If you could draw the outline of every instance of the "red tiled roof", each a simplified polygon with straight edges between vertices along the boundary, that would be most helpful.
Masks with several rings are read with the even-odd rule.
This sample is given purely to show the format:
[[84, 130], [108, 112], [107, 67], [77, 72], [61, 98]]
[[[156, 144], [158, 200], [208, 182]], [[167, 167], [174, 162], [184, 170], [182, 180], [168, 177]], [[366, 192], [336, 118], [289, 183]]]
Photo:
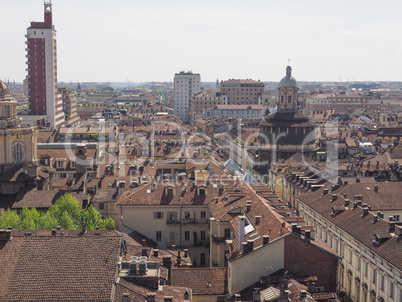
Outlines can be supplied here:
[[190, 287], [193, 291], [193, 295], [224, 295], [227, 291], [227, 268], [223, 267], [214, 267], [210, 268], [172, 268], [171, 275], [171, 284], [175, 286]]
[[52, 236], [50, 230], [13, 230], [11, 234], [12, 240], [2, 241], [0, 248], [0, 295], [0, 301], [110, 301], [113, 283], [115, 282], [116, 270], [119, 254], [121, 237], [114, 231], [88, 231], [83, 235], [80, 230], [57, 230], [57, 235]]

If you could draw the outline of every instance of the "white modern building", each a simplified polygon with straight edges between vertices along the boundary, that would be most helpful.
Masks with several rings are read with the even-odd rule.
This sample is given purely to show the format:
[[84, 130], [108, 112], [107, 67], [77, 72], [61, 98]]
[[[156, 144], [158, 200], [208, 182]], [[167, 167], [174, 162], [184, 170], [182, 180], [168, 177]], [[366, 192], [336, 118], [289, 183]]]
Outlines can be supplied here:
[[201, 91], [201, 87], [200, 74], [195, 74], [191, 72], [185, 72], [184, 71], [175, 74], [174, 81], [174, 93], [175, 109], [175, 113], [184, 123], [188, 123], [190, 118], [189, 113], [190, 101], [193, 96], [197, 93]]

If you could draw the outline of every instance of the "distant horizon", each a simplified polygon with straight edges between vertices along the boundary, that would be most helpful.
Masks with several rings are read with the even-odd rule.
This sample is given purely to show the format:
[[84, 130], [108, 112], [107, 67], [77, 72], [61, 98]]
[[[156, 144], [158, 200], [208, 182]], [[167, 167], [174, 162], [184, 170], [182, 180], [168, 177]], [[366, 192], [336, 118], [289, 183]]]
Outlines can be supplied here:
[[[280, 81], [290, 60], [294, 77], [300, 82], [357, 82], [400, 81], [402, 42], [397, 38], [402, 30], [402, 21], [398, 13], [402, 10], [402, 2], [393, 0], [382, 6], [373, 1], [331, 1], [307, 0], [302, 3], [295, 0], [283, 2], [224, 0], [218, 1], [206, 0], [201, 3], [181, 0], [144, 2], [124, 0], [114, 1], [64, 1], [54, 0], [53, 5], [53, 21], [57, 32], [58, 78], [65, 82], [105, 82], [112, 77], [117, 82], [172, 82], [175, 73], [185, 70], [191, 70], [212, 82], [217, 79], [241, 78], [264, 79], [268, 82]], [[0, 39], [1, 54], [0, 59], [0, 77], [20, 81], [26, 77], [25, 35], [31, 21], [43, 21], [43, 1], [22, 0], [10, 1], [0, 0], [3, 13], [2, 22], [4, 30]]]

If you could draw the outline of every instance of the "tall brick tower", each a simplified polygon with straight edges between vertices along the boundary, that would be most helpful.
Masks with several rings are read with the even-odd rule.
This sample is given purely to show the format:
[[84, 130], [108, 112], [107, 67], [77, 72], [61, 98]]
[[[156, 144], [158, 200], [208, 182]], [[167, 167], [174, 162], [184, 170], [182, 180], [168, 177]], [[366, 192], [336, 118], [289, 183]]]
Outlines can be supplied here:
[[29, 115], [23, 116], [24, 123], [29, 125], [46, 126], [56, 128], [64, 123], [64, 118], [62, 98], [57, 89], [57, 61], [56, 38], [56, 31], [54, 28], [52, 17], [52, 6], [51, 2], [44, 1], [44, 22], [31, 22], [31, 26], [27, 28], [26, 40], [27, 46], [26, 51], [28, 77], [28, 84]]

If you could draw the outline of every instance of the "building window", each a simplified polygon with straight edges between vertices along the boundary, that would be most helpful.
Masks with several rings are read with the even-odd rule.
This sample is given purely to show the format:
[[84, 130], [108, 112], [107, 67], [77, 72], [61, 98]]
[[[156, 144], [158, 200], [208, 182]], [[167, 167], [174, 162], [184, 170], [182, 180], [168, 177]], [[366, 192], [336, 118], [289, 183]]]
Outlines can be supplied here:
[[71, 164], [71, 168], [76, 168], [76, 161], [72, 159], [70, 160]]
[[163, 219], [164, 213], [162, 212], [154, 212], [154, 218], [157, 219]]
[[205, 253], [201, 253], [200, 256], [200, 264], [201, 266], [205, 266], [206, 264], [206, 258]]
[[99, 206], [99, 210], [104, 210], [104, 206], [106, 206], [102, 203], [100, 203]]
[[349, 254], [349, 262], [352, 266], [353, 262], [353, 250], [350, 249]]
[[156, 231], [156, 241], [161, 241], [162, 239], [162, 231]]
[[381, 291], [384, 291], [385, 277], [384, 275], [381, 275], [381, 280], [380, 287]]
[[366, 278], [368, 275], [368, 270], [369, 266], [367, 260], [365, 263], [365, 269], [364, 274]]
[[23, 153], [21, 144], [16, 144], [14, 147], [14, 162], [17, 163], [21, 163], [23, 160]]
[[206, 238], [206, 232], [205, 231], [201, 231], [200, 236], [201, 234], [200, 238], [201, 240], [205, 240]]
[[392, 282], [388, 283], [390, 284], [389, 289], [389, 297], [393, 299], [394, 297], [394, 283]]
[[186, 241], [190, 240], [190, 231], [185, 231], [185, 239]]
[[206, 212], [205, 211], [201, 211], [201, 218], [206, 218]]
[[10, 116], [10, 106], [5, 106], [5, 116]]
[[377, 270], [374, 268], [373, 267], [372, 274], [372, 283], [375, 284], [376, 284], [376, 278]]
[[230, 228], [225, 228], [224, 231], [224, 236], [226, 239], [230, 238]]

